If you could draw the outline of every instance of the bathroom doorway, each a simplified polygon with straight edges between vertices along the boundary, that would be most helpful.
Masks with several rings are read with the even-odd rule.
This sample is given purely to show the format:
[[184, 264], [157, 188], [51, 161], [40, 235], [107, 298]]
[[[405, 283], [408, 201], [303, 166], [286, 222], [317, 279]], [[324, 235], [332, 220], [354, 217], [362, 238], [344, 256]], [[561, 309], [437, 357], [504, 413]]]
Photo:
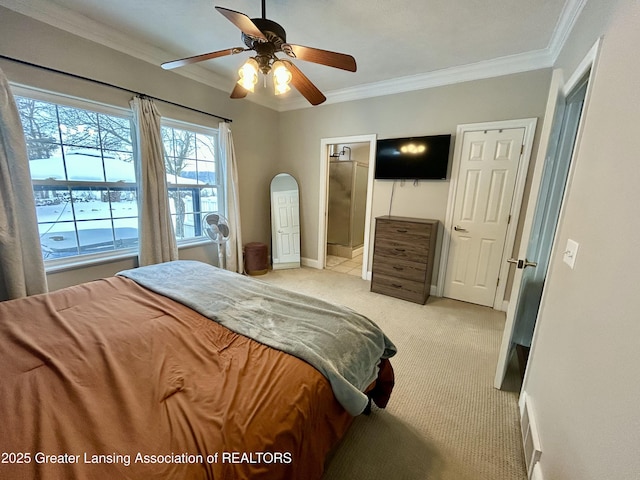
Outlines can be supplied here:
[[320, 185], [326, 196], [323, 232], [320, 238], [322, 254], [319, 258], [321, 268], [325, 268], [356, 275], [366, 278], [366, 260], [368, 253], [367, 244], [369, 240], [370, 216], [370, 200], [372, 156], [375, 152], [375, 138], [365, 137], [347, 137], [323, 140], [326, 166], [325, 185]]

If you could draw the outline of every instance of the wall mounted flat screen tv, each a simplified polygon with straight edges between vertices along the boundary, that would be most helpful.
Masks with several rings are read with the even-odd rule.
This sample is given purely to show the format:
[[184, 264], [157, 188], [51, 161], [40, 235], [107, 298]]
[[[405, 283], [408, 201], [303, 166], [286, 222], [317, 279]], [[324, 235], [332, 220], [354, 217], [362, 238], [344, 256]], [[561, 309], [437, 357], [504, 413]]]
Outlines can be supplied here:
[[375, 163], [375, 179], [396, 179], [419, 180], [446, 179], [447, 174], [451, 137], [450, 133], [445, 135], [437, 135], [377, 140]]

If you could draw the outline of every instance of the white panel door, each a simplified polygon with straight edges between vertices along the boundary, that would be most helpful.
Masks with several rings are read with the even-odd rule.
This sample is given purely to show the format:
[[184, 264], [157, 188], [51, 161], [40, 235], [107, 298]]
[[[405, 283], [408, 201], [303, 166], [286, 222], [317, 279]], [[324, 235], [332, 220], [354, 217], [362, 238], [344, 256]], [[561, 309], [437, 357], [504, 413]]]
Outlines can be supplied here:
[[278, 263], [300, 262], [300, 234], [299, 211], [299, 197], [297, 189], [289, 191], [277, 191], [272, 193], [272, 203], [274, 210], [274, 226], [276, 234], [277, 244], [277, 257], [273, 259], [275, 269]]
[[461, 157], [457, 185], [444, 290], [443, 296], [486, 306], [493, 306], [499, 275], [520, 158], [523, 147], [525, 128], [511, 128], [509, 129], [464, 132]]

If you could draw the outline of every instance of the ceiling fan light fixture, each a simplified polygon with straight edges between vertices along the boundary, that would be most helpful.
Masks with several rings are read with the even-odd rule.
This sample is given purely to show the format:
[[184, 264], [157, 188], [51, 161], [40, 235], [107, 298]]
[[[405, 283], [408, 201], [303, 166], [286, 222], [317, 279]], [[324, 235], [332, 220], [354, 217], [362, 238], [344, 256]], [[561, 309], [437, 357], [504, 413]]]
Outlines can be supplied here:
[[289, 84], [292, 80], [292, 76], [291, 72], [287, 68], [284, 62], [278, 60], [273, 63], [272, 68], [274, 86], [275, 94], [278, 95], [285, 93], [290, 90]]
[[242, 67], [238, 71], [239, 77], [240, 77], [237, 83], [250, 92], [254, 92], [254, 87], [258, 81], [258, 63], [253, 57], [248, 59]]
[[[283, 53], [288, 57], [353, 72], [357, 69], [355, 58], [347, 54], [287, 43], [286, 33], [280, 24], [266, 18], [265, 9], [266, 0], [262, 0], [262, 17], [253, 19], [242, 13], [219, 6], [214, 8], [240, 30], [243, 43], [246, 47], [234, 47], [162, 63], [162, 68], [171, 69], [216, 58], [233, 55], [252, 50], [256, 55], [247, 61], [238, 72], [240, 77], [229, 98], [238, 99], [245, 98], [249, 92], [254, 92], [254, 88], [258, 81], [259, 71], [263, 74], [266, 88], [268, 74], [274, 69], [274, 86], [275, 94], [279, 95], [290, 90], [289, 83], [312, 105], [318, 105], [326, 101], [326, 97], [296, 65], [286, 60], [279, 61], [276, 54]], [[284, 65], [278, 68], [281, 61]]]

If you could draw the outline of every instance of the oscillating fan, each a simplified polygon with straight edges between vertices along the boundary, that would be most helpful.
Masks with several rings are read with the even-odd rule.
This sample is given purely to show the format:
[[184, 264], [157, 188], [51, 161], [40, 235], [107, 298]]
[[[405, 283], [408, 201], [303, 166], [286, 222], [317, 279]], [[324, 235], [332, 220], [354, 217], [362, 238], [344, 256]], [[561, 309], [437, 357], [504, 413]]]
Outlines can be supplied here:
[[210, 237], [212, 241], [218, 245], [219, 264], [220, 268], [226, 269], [226, 250], [225, 246], [230, 236], [230, 228], [228, 224], [228, 220], [221, 214], [217, 213], [209, 213], [204, 215], [203, 220], [203, 227], [206, 234]]

